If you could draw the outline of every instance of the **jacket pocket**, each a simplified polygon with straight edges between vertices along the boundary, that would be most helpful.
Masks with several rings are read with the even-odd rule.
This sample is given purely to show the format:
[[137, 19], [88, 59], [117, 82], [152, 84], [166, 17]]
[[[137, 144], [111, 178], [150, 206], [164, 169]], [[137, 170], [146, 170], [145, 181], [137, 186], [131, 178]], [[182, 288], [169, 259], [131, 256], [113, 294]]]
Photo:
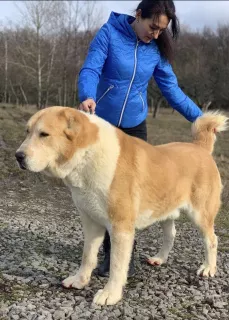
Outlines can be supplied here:
[[114, 88], [114, 85], [110, 85], [106, 91], [100, 96], [96, 103], [98, 104], [101, 100], [102, 98], [103, 100], [103, 98], [110, 90]]
[[145, 104], [144, 100], [142, 96], [142, 94], [143, 93], [139, 92], [139, 95], [142, 102], [142, 112], [145, 108]]

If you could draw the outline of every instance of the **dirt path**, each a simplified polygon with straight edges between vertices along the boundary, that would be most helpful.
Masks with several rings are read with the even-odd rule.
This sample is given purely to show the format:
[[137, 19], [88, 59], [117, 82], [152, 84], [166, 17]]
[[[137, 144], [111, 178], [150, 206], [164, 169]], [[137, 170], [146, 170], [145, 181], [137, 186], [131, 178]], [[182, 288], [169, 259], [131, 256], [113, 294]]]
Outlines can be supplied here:
[[158, 224], [136, 235], [138, 243], [136, 257], [137, 274], [135, 278], [130, 280], [126, 287], [123, 300], [117, 306], [107, 307], [100, 307], [92, 304], [93, 295], [105, 284], [106, 280], [98, 278], [94, 275], [89, 286], [83, 290], [66, 290], [61, 287], [61, 280], [79, 266], [82, 252], [83, 240], [82, 231], [79, 218], [71, 200], [68, 190], [60, 184], [55, 184], [43, 177], [33, 175], [22, 181], [10, 179], [6, 179], [1, 185], [0, 228], [0, 272], [1, 306], [0, 319], [28, 319], [32, 320], [53, 319], [129, 319], [213, 319], [228, 320], [229, 282], [228, 231], [218, 227], [217, 232], [220, 236], [219, 244], [218, 273], [215, 279], [203, 279], [196, 276], [196, 271], [203, 258], [203, 247], [201, 238], [198, 232], [189, 222], [177, 221], [177, 235], [174, 248], [166, 265], [154, 268], [145, 264], [145, 256], [154, 254], [161, 243], [161, 231]]

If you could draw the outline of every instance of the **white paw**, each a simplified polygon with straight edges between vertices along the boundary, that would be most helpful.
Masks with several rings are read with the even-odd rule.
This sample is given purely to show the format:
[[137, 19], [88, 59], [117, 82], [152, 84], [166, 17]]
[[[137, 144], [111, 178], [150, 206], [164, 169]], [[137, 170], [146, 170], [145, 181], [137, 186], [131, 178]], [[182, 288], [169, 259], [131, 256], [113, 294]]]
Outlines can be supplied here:
[[93, 302], [94, 303], [100, 305], [112, 305], [116, 304], [120, 299], [121, 301], [122, 295], [122, 290], [115, 290], [111, 291], [105, 288], [103, 289], [98, 291], [94, 297]]
[[151, 265], [158, 266], [164, 263], [165, 261], [161, 258], [156, 256], [151, 258], [149, 256], [149, 259], [148, 257], [146, 261]]
[[70, 276], [68, 277], [64, 280], [62, 282], [63, 287], [68, 288], [72, 288], [81, 289], [87, 285], [89, 281], [89, 280], [84, 279], [84, 277], [82, 276], [76, 275], [74, 276]]
[[214, 277], [214, 276], [216, 272], [216, 267], [211, 267], [208, 265], [204, 264], [198, 269], [197, 274], [198, 275], [200, 275], [206, 277], [210, 277], [208, 276]]

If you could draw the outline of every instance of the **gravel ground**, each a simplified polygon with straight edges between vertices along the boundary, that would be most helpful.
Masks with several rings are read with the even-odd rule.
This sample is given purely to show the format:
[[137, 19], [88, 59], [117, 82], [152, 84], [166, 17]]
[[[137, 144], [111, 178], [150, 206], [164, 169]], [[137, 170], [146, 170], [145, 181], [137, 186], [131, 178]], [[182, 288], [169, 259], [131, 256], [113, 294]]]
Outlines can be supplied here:
[[65, 289], [61, 288], [61, 280], [79, 267], [82, 252], [83, 240], [80, 220], [71, 200], [68, 190], [60, 184], [51, 182], [45, 178], [31, 175], [27, 179], [21, 181], [12, 177], [0, 185], [1, 198], [0, 213], [0, 319], [25, 320], [36, 320], [89, 319], [93, 320], [102, 319], [133, 319], [138, 320], [149, 319], [212, 319], [229, 320], [229, 231], [220, 227], [216, 230], [219, 237], [218, 269], [217, 277], [210, 279], [204, 279], [196, 276], [196, 272], [203, 259], [203, 245], [199, 233], [191, 223], [182, 219], [177, 221], [177, 234], [174, 249], [171, 253], [167, 264], [160, 267], [153, 267], [145, 264], [145, 255], [154, 255], [161, 244], [162, 238], [161, 228], [157, 224], [137, 234], [136, 277], [128, 281], [125, 290], [123, 300], [115, 306], [103, 307], [92, 304], [92, 299], [97, 290], [103, 287], [107, 280], [93, 276], [89, 285], [84, 290]]

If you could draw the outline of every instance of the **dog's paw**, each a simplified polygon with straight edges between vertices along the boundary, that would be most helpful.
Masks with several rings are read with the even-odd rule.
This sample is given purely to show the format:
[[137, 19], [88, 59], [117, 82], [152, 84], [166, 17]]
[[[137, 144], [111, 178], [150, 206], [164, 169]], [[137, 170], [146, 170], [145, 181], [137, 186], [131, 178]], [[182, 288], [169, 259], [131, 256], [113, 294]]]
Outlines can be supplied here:
[[204, 264], [198, 269], [197, 274], [199, 276], [207, 277], [211, 276], [209, 277], [214, 277], [216, 272], [216, 267], [211, 267], [208, 265]]
[[122, 296], [122, 290], [114, 290], [112, 291], [105, 288], [103, 289], [98, 291], [94, 297], [93, 302], [94, 303], [100, 305], [113, 305], [117, 303], [117, 302], [121, 300]]
[[151, 265], [158, 266], [159, 266], [165, 262], [163, 259], [156, 256], [151, 258], [150, 257], [146, 259], [147, 263]]
[[74, 276], [70, 276], [64, 280], [62, 282], [62, 286], [66, 288], [72, 288], [81, 289], [85, 287], [88, 283], [89, 281], [85, 279], [81, 276], [76, 275]]

